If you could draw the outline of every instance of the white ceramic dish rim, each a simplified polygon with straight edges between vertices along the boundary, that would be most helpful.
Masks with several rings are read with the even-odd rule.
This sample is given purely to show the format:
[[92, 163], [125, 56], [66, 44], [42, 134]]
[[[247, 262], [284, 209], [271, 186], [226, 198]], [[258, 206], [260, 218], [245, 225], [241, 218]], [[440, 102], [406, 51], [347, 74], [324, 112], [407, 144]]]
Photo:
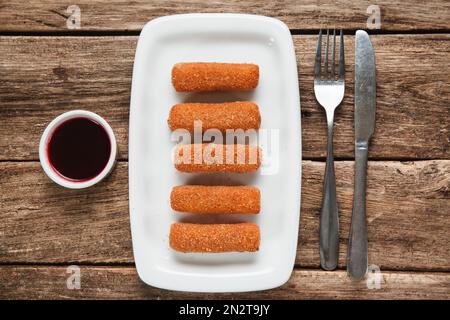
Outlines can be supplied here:
[[[107, 121], [97, 114], [86, 110], [73, 110], [64, 113], [52, 120], [48, 125], [41, 136], [39, 148], [39, 157], [42, 168], [49, 178], [59, 185], [71, 189], [80, 189], [87, 188], [96, 184], [104, 179], [110, 172], [113, 168], [116, 160], [117, 152], [117, 142], [113, 131]], [[47, 149], [48, 143], [54, 131], [59, 125], [68, 120], [81, 117], [90, 119], [100, 124], [106, 131], [111, 143], [111, 153], [105, 168], [95, 177], [85, 181], [72, 181], [65, 178], [56, 172], [55, 171], [49, 161], [47, 153]]]
[[[292, 253], [289, 263], [289, 267], [284, 268], [282, 272], [274, 280], [262, 283], [254, 282], [250, 285], [246, 282], [233, 287], [226, 283], [228, 278], [217, 279], [210, 286], [196, 285], [188, 286], [174, 283], [167, 283], [167, 281], [159, 279], [159, 275], [165, 272], [157, 268], [153, 271], [152, 280], [143, 275], [136, 250], [135, 237], [132, 237], [133, 245], [133, 251], [136, 262], [136, 267], [139, 277], [146, 283], [153, 286], [165, 289], [181, 291], [202, 292], [239, 292], [263, 290], [277, 287], [285, 283], [289, 278], [293, 269], [296, 255], [296, 251]], [[269, 23], [276, 27], [281, 32], [290, 36], [290, 32], [287, 26], [282, 22], [273, 18], [255, 15], [241, 14], [234, 14], [209, 13], [205, 14], [187, 14], [175, 15], [157, 18], [147, 23], [142, 30], [137, 46], [133, 74], [133, 81], [130, 105], [136, 105], [138, 100], [138, 94], [135, 82], [135, 75], [139, 72], [137, 63], [138, 57], [142, 56], [140, 43], [143, 34], [151, 33], [153, 28], [160, 28], [166, 22], [172, 22], [179, 19], [185, 19], [187, 23], [190, 19], [207, 18], [211, 19], [220, 18], [235, 18], [250, 21]], [[129, 152], [129, 179], [140, 173], [133, 168], [134, 158], [134, 149], [133, 140], [137, 133], [134, 125], [132, 125], [134, 109], [130, 107]], [[295, 52], [292, 39], [290, 39], [286, 50], [294, 54], [289, 56], [288, 63], [291, 69], [295, 70], [295, 79], [290, 79], [298, 89], [297, 66], [297, 62], [295, 57]], [[298, 121], [296, 142], [301, 146], [300, 104], [300, 99], [298, 90], [294, 94], [298, 105]], [[134, 221], [132, 212], [135, 202], [132, 183], [130, 183], [129, 190], [130, 212], [130, 219], [132, 234]], [[301, 186], [299, 184], [297, 193], [298, 197], [298, 202], [296, 205], [296, 218], [298, 221], [300, 214], [300, 190]], [[299, 151], [298, 158], [293, 160], [298, 160], [299, 166], [301, 162], [301, 148]], [[298, 225], [297, 223], [295, 243], [295, 248], [297, 247]], [[301, 167], [299, 171], [301, 182]]]

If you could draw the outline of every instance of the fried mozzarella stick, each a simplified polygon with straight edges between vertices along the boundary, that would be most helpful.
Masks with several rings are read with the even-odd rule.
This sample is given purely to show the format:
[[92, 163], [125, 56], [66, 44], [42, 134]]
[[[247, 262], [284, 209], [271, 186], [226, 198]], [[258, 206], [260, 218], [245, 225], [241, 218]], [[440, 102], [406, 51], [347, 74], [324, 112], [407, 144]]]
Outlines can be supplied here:
[[168, 124], [171, 130], [182, 129], [186, 129], [193, 133], [194, 129], [194, 121], [201, 121], [201, 126], [203, 131], [210, 129], [217, 129], [224, 132], [228, 129], [240, 129], [244, 130], [253, 129], [260, 129], [261, 118], [258, 106], [254, 102], [243, 102], [211, 103], [188, 103], [176, 104], [171, 108], [168, 120]]
[[177, 92], [198, 92], [215, 91], [238, 90], [249, 90], [257, 87], [259, 79], [259, 65], [251, 64], [194, 62], [192, 63], [178, 63], [173, 66], [172, 71], [172, 83]]
[[259, 168], [261, 161], [260, 157], [261, 153], [260, 148], [256, 146], [243, 145], [239, 144], [231, 144], [227, 145], [208, 143], [210, 144], [194, 144], [180, 145], [176, 147], [174, 158], [175, 168], [182, 172], [231, 172], [242, 173], [255, 171]]
[[258, 188], [251, 186], [213, 186], [191, 185], [184, 185], [182, 186], [177, 186], [173, 188], [170, 196], [171, 206], [173, 210], [181, 212], [187, 212], [201, 214], [223, 214], [246, 213], [251, 213], [256, 214], [260, 212], [260, 192]]
[[184, 252], [197, 252], [208, 253], [231, 252], [254, 252], [259, 250], [260, 238], [260, 231], [258, 225], [251, 223], [223, 224], [203, 224], [181, 223], [175, 223], [171, 225], [169, 240], [171, 248], [177, 251]]

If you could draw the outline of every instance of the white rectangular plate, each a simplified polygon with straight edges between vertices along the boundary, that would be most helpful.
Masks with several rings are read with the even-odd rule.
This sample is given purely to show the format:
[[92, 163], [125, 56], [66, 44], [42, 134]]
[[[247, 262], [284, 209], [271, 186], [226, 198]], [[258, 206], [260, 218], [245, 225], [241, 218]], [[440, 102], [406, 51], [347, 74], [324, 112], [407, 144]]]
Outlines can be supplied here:
[[[201, 292], [232, 292], [262, 290], [280, 286], [288, 280], [293, 269], [296, 253], [300, 210], [301, 150], [300, 110], [296, 59], [292, 38], [286, 25], [276, 19], [260, 16], [233, 14], [188, 14], [158, 18], [146, 24], [141, 33], [137, 46], [133, 72], [129, 132], [129, 186], [130, 216], [133, 247], [136, 266], [140, 278], [147, 284], [164, 289]], [[262, 120], [260, 128], [279, 135], [278, 143], [279, 153], [275, 154], [277, 140], [269, 140], [269, 145], [263, 145], [263, 166], [256, 174], [188, 174], [177, 172], [172, 162], [172, 150], [176, 143], [172, 139], [167, 123], [168, 114], [172, 105], [183, 102], [212, 102], [250, 100], [259, 104]], [[258, 253], [184, 254], [175, 252], [168, 246], [170, 224], [177, 221], [219, 222], [230, 221], [252, 221], [257, 223], [261, 230], [261, 245]], [[246, 215], [203, 217], [173, 212], [170, 206], [170, 193], [173, 185], [196, 184], [250, 184], [258, 187], [261, 192], [261, 211], [259, 215]], [[176, 93], [171, 83], [171, 69], [176, 62], [220, 62], [254, 63], [260, 66], [260, 78], [258, 87], [254, 91], [240, 92], [189, 94]]]

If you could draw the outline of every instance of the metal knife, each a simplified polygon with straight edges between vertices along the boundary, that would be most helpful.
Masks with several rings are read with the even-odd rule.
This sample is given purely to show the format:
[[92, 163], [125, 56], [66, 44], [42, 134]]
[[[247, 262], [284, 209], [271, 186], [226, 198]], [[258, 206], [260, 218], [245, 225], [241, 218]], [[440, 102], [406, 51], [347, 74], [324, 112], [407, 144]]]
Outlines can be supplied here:
[[353, 209], [350, 229], [347, 262], [347, 271], [350, 277], [354, 279], [360, 279], [364, 278], [367, 272], [368, 262], [368, 247], [366, 213], [366, 182], [368, 151], [369, 141], [374, 131], [375, 123], [376, 97], [376, 73], [374, 52], [368, 33], [359, 29], [356, 33], [355, 48], [355, 90], [354, 97], [355, 145], [355, 168]]

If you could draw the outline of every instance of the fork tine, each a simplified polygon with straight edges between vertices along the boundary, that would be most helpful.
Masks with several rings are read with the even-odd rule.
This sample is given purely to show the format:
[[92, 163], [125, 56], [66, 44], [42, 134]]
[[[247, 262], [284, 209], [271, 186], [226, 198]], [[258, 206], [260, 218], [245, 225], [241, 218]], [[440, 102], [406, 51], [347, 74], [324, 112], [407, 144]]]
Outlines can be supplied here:
[[324, 74], [324, 79], [327, 80], [328, 78], [328, 44], [329, 34], [329, 30], [327, 29], [326, 39], [325, 54], [325, 59]]
[[332, 80], [335, 80], [335, 57], [336, 39], [336, 31], [334, 28], [333, 33], [333, 39], [332, 56], [332, 61], [331, 76]]
[[344, 80], [345, 74], [345, 66], [344, 47], [344, 41], [343, 30], [341, 30], [340, 33], [340, 50], [339, 69], [339, 79]]
[[320, 80], [321, 78], [321, 56], [322, 38], [322, 30], [320, 30], [317, 44], [317, 50], [315, 60], [315, 69], [314, 67], [315, 78], [316, 80]]

